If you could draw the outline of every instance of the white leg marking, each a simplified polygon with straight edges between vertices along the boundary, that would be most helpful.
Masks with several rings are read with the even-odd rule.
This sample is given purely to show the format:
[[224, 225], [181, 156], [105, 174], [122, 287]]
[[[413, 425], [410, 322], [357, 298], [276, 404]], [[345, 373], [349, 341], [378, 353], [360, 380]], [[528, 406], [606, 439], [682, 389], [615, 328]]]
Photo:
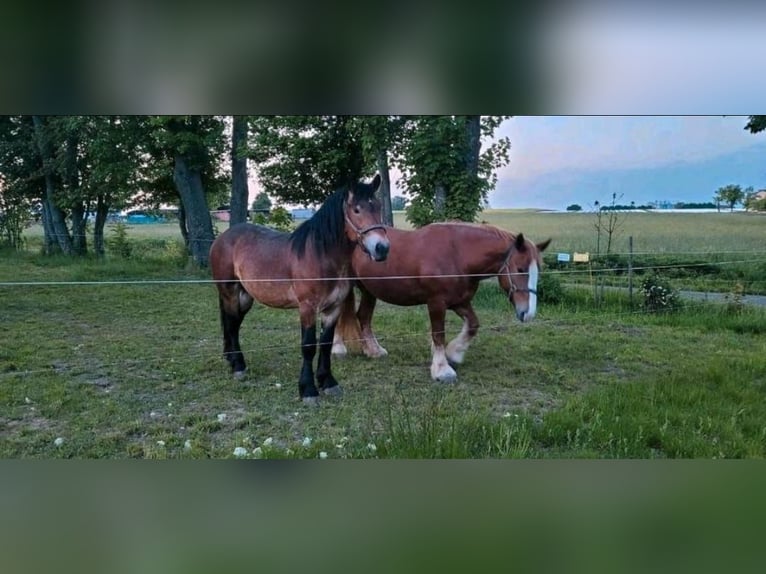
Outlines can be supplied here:
[[468, 334], [469, 327], [467, 319], [463, 319], [463, 326], [459, 334], [447, 345], [446, 354], [447, 359], [454, 364], [460, 364], [463, 362], [464, 356], [470, 344], [470, 338]]
[[346, 356], [348, 352], [345, 344], [338, 330], [335, 331], [332, 350], [332, 354], [335, 356], [342, 357]]
[[[529, 269], [528, 289], [537, 290], [539, 270], [536, 262], [533, 261]], [[529, 293], [529, 302], [528, 311], [524, 318], [525, 322], [531, 321], [534, 317], [536, 313], [537, 299], [537, 295], [534, 293]]]
[[371, 358], [377, 358], [387, 356], [388, 354], [387, 350], [380, 345], [376, 338], [373, 335], [372, 337], [364, 339], [363, 343], [364, 347], [364, 351], [367, 356]]
[[432, 345], [433, 351], [433, 358], [431, 368], [431, 375], [433, 380], [440, 382], [453, 382], [457, 379], [457, 375], [454, 369], [448, 364], [444, 346], [439, 346], [437, 347]]

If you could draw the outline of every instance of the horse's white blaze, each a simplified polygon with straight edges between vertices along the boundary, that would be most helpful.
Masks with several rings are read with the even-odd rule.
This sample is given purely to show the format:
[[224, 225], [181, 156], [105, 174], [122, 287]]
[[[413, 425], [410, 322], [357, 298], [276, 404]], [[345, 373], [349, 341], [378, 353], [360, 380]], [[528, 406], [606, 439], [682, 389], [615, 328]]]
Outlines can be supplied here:
[[449, 364], [447, 360], [444, 346], [433, 346], [433, 358], [431, 368], [431, 373], [432, 379], [442, 381], [452, 381], [456, 379], [457, 375], [454, 369]]
[[[531, 290], [537, 290], [539, 270], [538, 269], [537, 262], [533, 261], [530, 266], [529, 270], [528, 287]], [[534, 318], [536, 313], [537, 299], [537, 294], [530, 292], [529, 295], [529, 302], [527, 314], [525, 316], [525, 321], [529, 321]]]
[[469, 327], [468, 320], [464, 318], [463, 326], [458, 336], [447, 345], [446, 354], [447, 359], [455, 364], [460, 364], [463, 360], [470, 343], [470, 336], [468, 335]]

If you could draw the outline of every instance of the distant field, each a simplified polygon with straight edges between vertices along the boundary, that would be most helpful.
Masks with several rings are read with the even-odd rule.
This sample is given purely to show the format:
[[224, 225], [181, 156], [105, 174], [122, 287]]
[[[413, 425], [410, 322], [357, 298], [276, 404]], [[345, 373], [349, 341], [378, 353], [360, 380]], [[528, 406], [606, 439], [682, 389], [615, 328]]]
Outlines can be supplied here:
[[[634, 236], [634, 252], [665, 253], [715, 253], [738, 251], [766, 254], [766, 216], [746, 213], [627, 213], [623, 225], [615, 235], [613, 252], [626, 253], [628, 236]], [[512, 231], [520, 231], [537, 241], [550, 237], [554, 239], [549, 249], [562, 252], [583, 251], [596, 252], [595, 216], [591, 213], [568, 213], [527, 210], [487, 210], [481, 214], [480, 220]], [[177, 223], [127, 225], [128, 237], [135, 239], [181, 239]], [[42, 226], [34, 225], [24, 232], [32, 245], [38, 245], [42, 237]], [[403, 212], [394, 212], [395, 227], [410, 228]], [[226, 229], [226, 223], [216, 222], [220, 231]], [[114, 225], [107, 225], [106, 232], [107, 238]]]
[[[667, 253], [686, 252], [719, 253], [725, 251], [748, 251], [766, 254], [766, 216], [746, 213], [654, 213], [638, 212], [625, 215], [624, 225], [615, 236], [616, 245], [613, 251], [626, 253], [628, 237], [633, 235], [635, 252]], [[550, 249], [563, 252], [584, 251], [596, 253], [595, 215], [591, 213], [538, 212], [518, 210], [489, 210], [482, 213], [481, 220], [505, 229], [523, 232], [534, 240], [554, 238]], [[395, 215], [395, 226], [408, 227], [403, 213], [398, 211]]]

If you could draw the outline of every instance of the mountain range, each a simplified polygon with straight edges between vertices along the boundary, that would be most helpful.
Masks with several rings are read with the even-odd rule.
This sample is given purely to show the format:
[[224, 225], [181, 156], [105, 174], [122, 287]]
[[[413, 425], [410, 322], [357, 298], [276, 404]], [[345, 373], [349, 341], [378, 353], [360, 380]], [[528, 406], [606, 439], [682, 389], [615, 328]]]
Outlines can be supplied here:
[[655, 202], [703, 202], [712, 201], [717, 188], [729, 184], [738, 184], [745, 188], [751, 185], [757, 190], [766, 188], [766, 142], [760, 142], [737, 151], [701, 160], [676, 162], [654, 167], [619, 169], [564, 169], [526, 178], [509, 178], [498, 180], [495, 191], [490, 195], [490, 208], [534, 208], [563, 210], [570, 204], [579, 204], [585, 209], [597, 200], [603, 204], [611, 202], [612, 192], [617, 194], [617, 203], [628, 204], [633, 200], [637, 205]]

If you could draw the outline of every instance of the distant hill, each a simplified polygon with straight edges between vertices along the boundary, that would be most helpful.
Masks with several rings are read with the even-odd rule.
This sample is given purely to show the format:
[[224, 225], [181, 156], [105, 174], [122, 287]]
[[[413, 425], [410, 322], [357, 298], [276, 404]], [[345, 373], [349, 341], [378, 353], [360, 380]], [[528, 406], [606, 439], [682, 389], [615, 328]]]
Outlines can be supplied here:
[[564, 170], [526, 179], [510, 179], [498, 181], [497, 188], [490, 198], [492, 208], [515, 208], [532, 207], [554, 209], [563, 209], [570, 204], [578, 203], [585, 209], [597, 199], [602, 203], [610, 201], [612, 192], [623, 195], [620, 202], [642, 204], [656, 201], [685, 202], [702, 202], [712, 200], [716, 189], [729, 183], [761, 189], [766, 188], [766, 142], [760, 142], [742, 150], [708, 159], [690, 162], [679, 162], [658, 167], [602, 170]]

